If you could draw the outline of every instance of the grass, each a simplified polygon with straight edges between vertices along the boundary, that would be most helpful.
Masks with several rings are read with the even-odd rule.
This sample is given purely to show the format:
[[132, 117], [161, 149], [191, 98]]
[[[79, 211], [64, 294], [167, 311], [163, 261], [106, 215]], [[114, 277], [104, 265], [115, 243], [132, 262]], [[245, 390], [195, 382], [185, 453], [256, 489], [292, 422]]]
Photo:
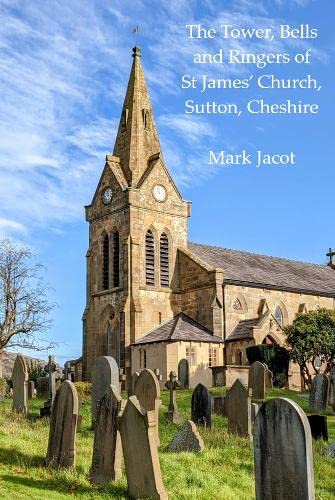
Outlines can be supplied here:
[[[53, 471], [43, 467], [48, 438], [48, 423], [47, 419], [35, 420], [44, 401], [37, 399], [30, 401], [30, 418], [26, 419], [11, 412], [11, 399], [0, 404], [0, 498], [18, 500], [22, 499], [47, 500], [76, 497], [84, 499], [127, 498], [127, 486], [125, 476], [117, 483], [102, 488], [92, 486], [87, 478], [91, 462], [93, 442], [93, 434], [90, 428], [90, 402], [85, 402], [81, 408], [82, 424], [77, 434], [77, 466], [70, 470]], [[162, 406], [160, 418], [160, 460], [164, 484], [171, 499], [207, 499], [243, 500], [254, 498], [253, 457], [252, 446], [248, 440], [229, 435], [227, 431], [227, 422], [225, 418], [214, 415], [212, 430], [200, 429], [206, 448], [205, 452], [198, 454], [169, 454], [166, 449], [178, 429], [177, 425], [165, 422], [164, 413], [167, 409]], [[323, 453], [327, 443], [320, 441], [313, 443], [316, 493], [316, 499], [329, 500], [335, 498], [334, 461]], [[281, 396], [293, 399], [307, 412], [308, 401], [299, 394], [292, 391], [273, 389], [266, 394], [268, 398]], [[190, 401], [192, 391], [184, 390], [177, 393], [178, 406], [186, 418], [190, 418]], [[329, 411], [328, 424], [330, 441], [335, 440], [335, 416]], [[213, 395], [222, 395], [226, 389], [216, 388], [211, 390]], [[163, 406], [168, 404], [168, 391], [162, 391]]]

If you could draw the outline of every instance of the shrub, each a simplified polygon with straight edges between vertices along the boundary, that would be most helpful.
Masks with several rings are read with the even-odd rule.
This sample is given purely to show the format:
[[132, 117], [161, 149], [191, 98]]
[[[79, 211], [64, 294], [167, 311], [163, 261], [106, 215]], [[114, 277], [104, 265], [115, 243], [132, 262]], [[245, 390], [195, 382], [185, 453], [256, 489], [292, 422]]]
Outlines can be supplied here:
[[74, 383], [78, 393], [78, 398], [82, 401], [91, 399], [92, 385], [90, 382], [86, 382], [78, 381]]
[[277, 345], [270, 345], [263, 344], [259, 345], [251, 346], [246, 349], [247, 357], [250, 365], [256, 361], [266, 364], [273, 373], [273, 383], [275, 387], [284, 387], [287, 382], [288, 378], [289, 356], [289, 352], [284, 348]]
[[2, 378], [0, 378], [0, 397], [1, 397], [5, 396], [8, 390], [8, 384], [6, 379]]
[[30, 381], [34, 381], [36, 385], [36, 379], [39, 378], [47, 376], [47, 372], [44, 365], [38, 361], [34, 361], [32, 359], [28, 365], [28, 371], [29, 379]]

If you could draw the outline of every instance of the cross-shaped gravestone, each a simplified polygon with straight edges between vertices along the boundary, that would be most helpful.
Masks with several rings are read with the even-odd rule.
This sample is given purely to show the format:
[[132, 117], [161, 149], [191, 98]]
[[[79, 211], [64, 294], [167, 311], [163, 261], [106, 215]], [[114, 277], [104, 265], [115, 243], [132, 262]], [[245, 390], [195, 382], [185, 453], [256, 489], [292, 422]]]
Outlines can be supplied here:
[[329, 252], [326, 254], [329, 259], [329, 264], [327, 264], [331, 266], [334, 265], [333, 261], [333, 257], [335, 257], [335, 251], [331, 248], [329, 248]]
[[169, 381], [165, 382], [165, 386], [170, 392], [170, 397], [168, 411], [166, 415], [169, 420], [175, 423], [181, 423], [183, 420], [182, 414], [178, 410], [176, 400], [176, 389], [181, 386], [180, 382], [177, 380], [177, 376], [175, 372], [171, 371], [169, 375]]
[[56, 366], [55, 357], [49, 355], [49, 360], [47, 365], [49, 381], [48, 398], [46, 402], [44, 403], [44, 407], [40, 409], [40, 414], [42, 417], [46, 416], [50, 416], [52, 407], [56, 394], [56, 381], [55, 376]]

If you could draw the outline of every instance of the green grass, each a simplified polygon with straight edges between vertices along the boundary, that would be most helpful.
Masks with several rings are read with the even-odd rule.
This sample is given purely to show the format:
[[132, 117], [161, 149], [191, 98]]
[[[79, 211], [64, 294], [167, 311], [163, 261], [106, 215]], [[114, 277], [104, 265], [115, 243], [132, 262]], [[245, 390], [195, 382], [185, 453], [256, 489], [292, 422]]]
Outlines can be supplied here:
[[[127, 498], [127, 488], [125, 476], [118, 483], [102, 488], [91, 486], [87, 478], [92, 456], [93, 434], [90, 428], [90, 402], [85, 402], [81, 409], [83, 419], [81, 427], [77, 434], [77, 466], [70, 470], [53, 471], [43, 467], [48, 438], [48, 423], [46, 419], [33, 421], [43, 403], [42, 399], [30, 401], [30, 416], [28, 420], [11, 412], [11, 399], [0, 404], [0, 498], [18, 500], [22, 499], [47, 500], [75, 497], [84, 499]], [[160, 418], [160, 460], [164, 484], [171, 499], [209, 499], [242, 500], [254, 498], [253, 457], [252, 446], [248, 440], [227, 434], [227, 422], [225, 418], [214, 415], [212, 430], [200, 429], [206, 448], [203, 453], [195, 454], [180, 453], [176, 454], [168, 453], [166, 449], [178, 429], [176, 425], [166, 422], [164, 416], [166, 408], [162, 407]], [[313, 443], [316, 492], [316, 498], [326, 500], [335, 499], [335, 487], [334, 474], [335, 462], [324, 454], [326, 443], [321, 441]], [[295, 400], [304, 410], [308, 410], [308, 401], [295, 392], [274, 389], [268, 392], [267, 397], [288, 397]], [[177, 398], [179, 408], [186, 418], [190, 418], [190, 401], [192, 391], [178, 391]], [[335, 417], [330, 411], [328, 421], [330, 440], [335, 440]], [[216, 388], [211, 390], [213, 395], [222, 395], [226, 389]], [[162, 394], [163, 406], [168, 404], [168, 393], [164, 390]]]

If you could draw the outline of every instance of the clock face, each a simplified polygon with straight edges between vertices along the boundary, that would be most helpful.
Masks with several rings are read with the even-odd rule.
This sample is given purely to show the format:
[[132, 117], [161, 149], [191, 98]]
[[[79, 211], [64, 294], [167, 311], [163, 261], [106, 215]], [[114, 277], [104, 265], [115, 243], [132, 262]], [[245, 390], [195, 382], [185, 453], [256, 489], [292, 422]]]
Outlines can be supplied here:
[[105, 205], [109, 204], [111, 202], [113, 195], [112, 189], [110, 187], [106, 187], [108, 188], [105, 188], [102, 194], [102, 200]]
[[153, 195], [155, 199], [159, 202], [164, 202], [166, 198], [167, 195], [166, 190], [162, 185], [155, 185], [153, 189]]

